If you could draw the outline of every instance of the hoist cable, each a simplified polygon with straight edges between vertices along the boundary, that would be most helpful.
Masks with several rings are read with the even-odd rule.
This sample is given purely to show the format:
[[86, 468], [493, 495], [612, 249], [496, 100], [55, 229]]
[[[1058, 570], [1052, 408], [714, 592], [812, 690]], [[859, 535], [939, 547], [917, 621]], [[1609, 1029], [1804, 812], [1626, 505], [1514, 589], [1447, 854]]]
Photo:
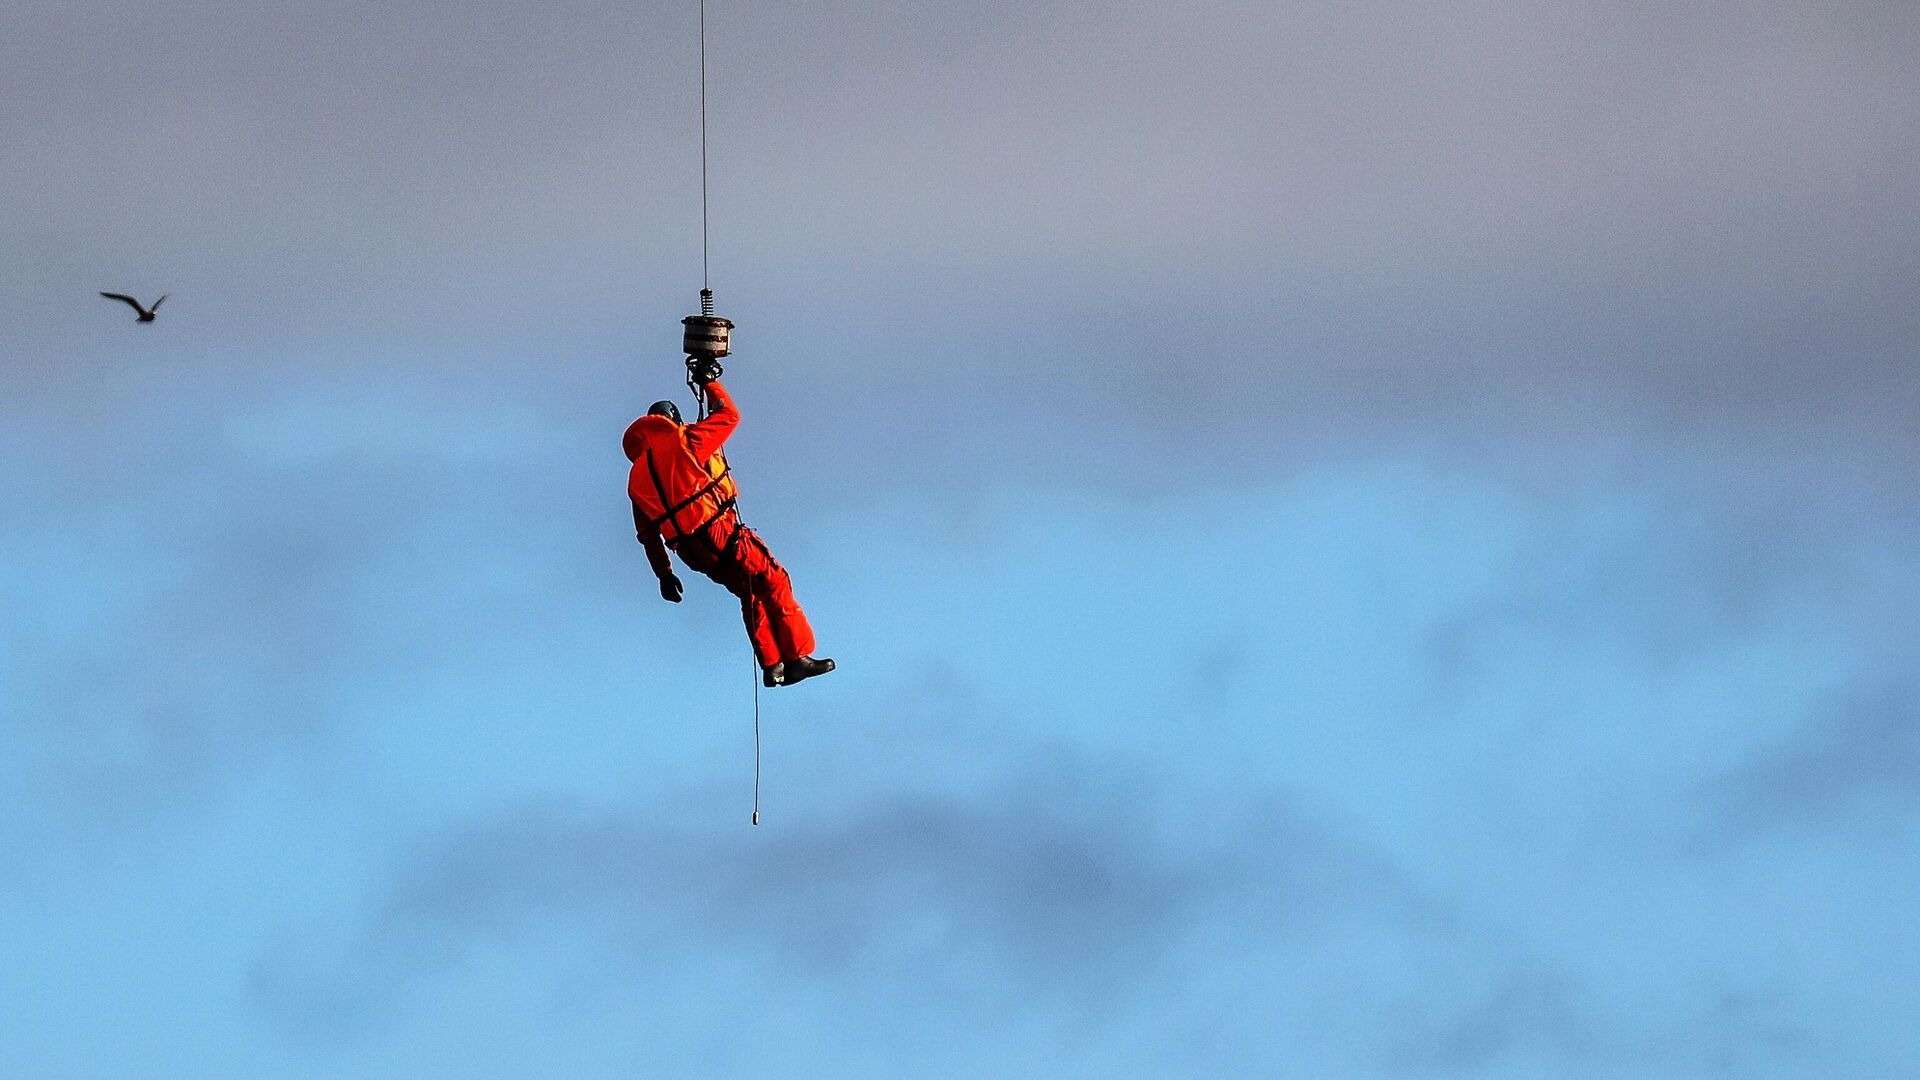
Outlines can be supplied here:
[[708, 177], [707, 154], [707, 96], [706, 41], [704, 11], [704, 0], [700, 0], [699, 12], [700, 81], [701, 159], [702, 223], [702, 290], [710, 288], [708, 265]]

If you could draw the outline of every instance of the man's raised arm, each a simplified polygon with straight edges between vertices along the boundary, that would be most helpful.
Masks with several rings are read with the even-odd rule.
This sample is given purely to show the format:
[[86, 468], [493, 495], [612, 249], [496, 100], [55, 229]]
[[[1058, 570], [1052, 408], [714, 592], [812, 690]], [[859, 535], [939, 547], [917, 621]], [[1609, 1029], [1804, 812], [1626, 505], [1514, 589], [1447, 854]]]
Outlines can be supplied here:
[[697, 460], [704, 462], [721, 447], [739, 424], [740, 415], [731, 397], [719, 381], [706, 383], [705, 388], [711, 411], [708, 417], [689, 426], [686, 431], [688, 448]]

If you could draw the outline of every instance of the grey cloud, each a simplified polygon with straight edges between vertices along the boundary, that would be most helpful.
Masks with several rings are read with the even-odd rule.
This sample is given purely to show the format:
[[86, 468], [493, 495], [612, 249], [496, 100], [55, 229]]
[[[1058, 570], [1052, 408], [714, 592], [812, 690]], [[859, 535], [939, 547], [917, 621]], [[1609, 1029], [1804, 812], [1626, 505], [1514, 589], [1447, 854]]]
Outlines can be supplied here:
[[1843, 824], [1871, 814], [1869, 821], [1882, 822], [1886, 811], [1909, 813], [1920, 808], [1920, 691], [1908, 673], [1902, 677], [1858, 685], [1818, 703], [1786, 738], [1705, 787], [1723, 824], [1745, 833], [1811, 825]]
[[1406, 927], [1430, 913], [1409, 886], [1356, 842], [1311, 820], [1285, 800], [1180, 799], [1135, 775], [1099, 778], [1082, 763], [1035, 761], [1024, 772], [963, 796], [918, 790], [831, 806], [788, 807], [757, 831], [740, 821], [692, 823], [692, 814], [711, 814], [713, 799], [678, 796], [641, 807], [553, 801], [525, 805], [430, 838], [401, 866], [356, 945], [343, 944], [336, 957], [272, 948], [258, 960], [253, 992], [266, 1011], [298, 1026], [325, 1025], [354, 997], [355, 968], [368, 987], [391, 986], [455, 964], [476, 948], [561, 925], [584, 928], [635, 974], [672, 967], [683, 950], [740, 958], [762, 974], [818, 980], [852, 997], [893, 994], [904, 980], [932, 994], [959, 993], [978, 1001], [1048, 1000], [1071, 1009], [1113, 1007], [1177, 974], [1185, 949], [1230, 927], [1245, 949], [1304, 942], [1321, 919], [1366, 916]]
[[[1603, 642], [1633, 650], [1665, 671], [1732, 642], [1786, 634], [1802, 639], [1841, 637], [1865, 650], [1868, 663], [1903, 664], [1899, 645], [1911, 628], [1920, 568], [1902, 539], [1920, 519], [1920, 504], [1887, 486], [1894, 481], [1879, 463], [1809, 452], [1739, 460], [1676, 462], [1621, 454], [1613, 461], [1548, 461], [1554, 478], [1523, 494], [1533, 526], [1520, 539], [1493, 588], [1434, 627], [1429, 638], [1435, 662], [1450, 670], [1485, 662], [1512, 634], [1585, 648]], [[1599, 488], [1617, 493], [1600, 502], [1590, 497]]]
[[175, 790], [196, 785], [231, 761], [310, 739], [324, 728], [336, 697], [379, 664], [355, 629], [362, 622], [350, 579], [368, 544], [390, 542], [383, 523], [340, 511], [340, 497], [379, 474], [347, 471], [328, 481], [312, 476], [263, 476], [177, 496], [203, 501], [208, 514], [177, 534], [154, 534], [148, 504], [137, 499], [92, 528], [122, 534], [100, 550], [69, 549], [62, 555], [118, 583], [105, 594], [67, 601], [97, 607], [96, 625], [79, 639], [59, 632], [59, 610], [17, 605], [5, 634], [14, 663], [5, 724], [23, 751], [45, 756], [42, 781], [59, 786], [59, 802], [91, 811], [139, 809]]
[[[1791, 4], [1624, 8], [1350, 5], [1279, 9], [1228, 3], [1170, 9], [1059, 2], [1018, 9], [741, 6], [715, 16], [715, 217], [724, 288], [755, 347], [782, 353], [779, 391], [808, 413], [849, 408], [847, 391], [867, 386], [914, 399], [915, 430], [971, 447], [980, 416], [1035, 421], [1019, 390], [982, 390], [1037, 366], [1044, 400], [1132, 438], [1174, 399], [1205, 408], [1214, 431], [1241, 425], [1251, 446], [1313, 418], [1385, 438], [1409, 424], [1703, 424], [1909, 436], [1894, 402], [1913, 397], [1915, 219], [1904, 180], [1920, 169], [1912, 54], [1920, 29], [1908, 5], [1852, 2], [1811, 23]], [[683, 314], [695, 261], [692, 27], [679, 7], [578, 4], [559, 10], [479, 9], [456, 28], [415, 6], [337, 4], [293, 14], [210, 4], [175, 9], [164, 25], [28, 4], [2, 44], [14, 213], [0, 216], [29, 253], [0, 287], [21, 301], [0, 345], [33, 361], [87, 317], [56, 300], [101, 274], [186, 285], [179, 303], [253, 351], [331, 335], [340, 309], [369, 340], [599, 340]]]
[[1517, 972], [1498, 982], [1485, 995], [1432, 1031], [1407, 1038], [1406, 1044], [1389, 1058], [1390, 1063], [1409, 1072], [1468, 1072], [1519, 1059], [1564, 1069], [1570, 1064], [1601, 1064], [1622, 1068], [1648, 1065], [1640, 1054], [1625, 1054], [1622, 1047], [1610, 1046], [1581, 996], [1579, 983], [1563, 973]]
[[1111, 793], [1089, 799], [1043, 782], [966, 801], [907, 794], [850, 807], [809, 835], [785, 838], [771, 849], [742, 831], [700, 833], [652, 823], [636, 813], [574, 814], [534, 808], [479, 825], [436, 844], [410, 871], [395, 900], [394, 916], [472, 931], [507, 931], [530, 919], [567, 916], [610, 921], [617, 935], [692, 933], [720, 947], [744, 946], [800, 970], [827, 972], [857, 961], [938, 971], [949, 952], [981, 952], [1009, 974], [1048, 983], [1055, 977], [1127, 976], [1151, 967], [1244, 871], [1218, 855], [1182, 851], [1157, 839], [1151, 823]]
[[[21, 557], [0, 587], [16, 592], [0, 635], [11, 676], [0, 688], [0, 729], [37, 764], [33, 773], [57, 803], [89, 813], [135, 812], [202, 785], [234, 764], [300, 745], [325, 734], [340, 703], [419, 651], [447, 586], [483, 549], [437, 542], [446, 519], [475, 511], [463, 496], [458, 449], [406, 439], [368, 445], [323, 423], [276, 433], [251, 446], [233, 436], [235, 414], [176, 400], [163, 414], [143, 419], [127, 415], [111, 434], [61, 432], [25, 447], [20, 497], [11, 503], [8, 541]], [[411, 557], [429, 535], [436, 542], [430, 557]]]
[[1680, 1016], [1609, 1018], [1589, 985], [1565, 971], [1541, 968], [1511, 970], [1454, 1015], [1410, 1035], [1383, 1060], [1398, 1075], [1483, 1076], [1496, 1069], [1521, 1069], [1557, 1076], [1603, 1076], [1634, 1075], [1786, 1077], [1820, 1075], [1830, 1066], [1826, 1047], [1796, 1020], [1790, 1001], [1738, 991], [1706, 991]]

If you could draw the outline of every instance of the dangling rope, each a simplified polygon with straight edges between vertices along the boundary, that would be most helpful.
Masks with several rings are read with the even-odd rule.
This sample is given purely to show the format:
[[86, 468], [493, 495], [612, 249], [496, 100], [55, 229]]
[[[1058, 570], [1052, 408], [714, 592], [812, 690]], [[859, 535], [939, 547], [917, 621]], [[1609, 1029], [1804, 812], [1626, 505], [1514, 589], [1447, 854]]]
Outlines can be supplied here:
[[759, 672], [757, 658], [753, 662], [754, 738], [754, 790], [751, 823], [756, 826], [760, 823], [759, 818], [761, 775], [761, 744], [759, 691]]

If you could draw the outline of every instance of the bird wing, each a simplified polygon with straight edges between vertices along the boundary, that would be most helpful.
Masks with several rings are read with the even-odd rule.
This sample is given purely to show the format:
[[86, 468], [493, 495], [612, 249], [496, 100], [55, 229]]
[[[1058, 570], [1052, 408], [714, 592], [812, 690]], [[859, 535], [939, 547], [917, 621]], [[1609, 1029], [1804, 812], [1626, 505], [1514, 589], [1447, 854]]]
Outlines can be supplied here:
[[155, 301], [150, 310], [152, 312], [156, 312], [169, 294], [163, 294], [160, 298]]
[[137, 300], [132, 297], [126, 295], [113, 293], [101, 292], [102, 297], [121, 301], [133, 306], [136, 310], [144, 314], [146, 310]]

